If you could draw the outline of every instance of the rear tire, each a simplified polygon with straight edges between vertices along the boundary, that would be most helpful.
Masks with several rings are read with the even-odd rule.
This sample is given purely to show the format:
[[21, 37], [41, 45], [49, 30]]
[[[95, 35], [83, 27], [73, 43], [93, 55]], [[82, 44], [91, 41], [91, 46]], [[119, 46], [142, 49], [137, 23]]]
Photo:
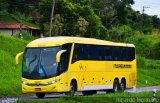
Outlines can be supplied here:
[[113, 87], [113, 91], [112, 89], [113, 93], [115, 93], [119, 91], [119, 84], [118, 80], [114, 80]]
[[120, 85], [120, 89], [123, 93], [125, 91], [126, 87], [126, 81], [123, 79], [122, 78]]
[[44, 98], [45, 97], [45, 93], [36, 93], [36, 96], [39, 98]]

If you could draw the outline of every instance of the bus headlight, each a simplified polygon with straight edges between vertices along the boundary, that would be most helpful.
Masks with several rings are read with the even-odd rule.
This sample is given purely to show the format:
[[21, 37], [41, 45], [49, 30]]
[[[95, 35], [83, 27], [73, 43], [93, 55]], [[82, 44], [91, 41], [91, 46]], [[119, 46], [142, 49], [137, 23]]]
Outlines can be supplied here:
[[55, 80], [54, 80], [50, 82], [48, 82], [48, 85], [53, 84], [60, 81], [61, 79], [60, 78]]
[[22, 84], [25, 84], [26, 86], [27, 83], [23, 81], [22, 80]]

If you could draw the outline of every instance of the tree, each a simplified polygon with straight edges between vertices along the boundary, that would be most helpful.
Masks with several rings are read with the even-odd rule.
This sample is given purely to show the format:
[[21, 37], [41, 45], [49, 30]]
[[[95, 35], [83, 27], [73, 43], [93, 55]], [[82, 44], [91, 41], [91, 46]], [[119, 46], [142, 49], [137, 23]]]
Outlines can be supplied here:
[[134, 4], [134, 1], [132, 0], [122, 0], [115, 3], [115, 8], [117, 12], [116, 14], [118, 21], [119, 19], [120, 24], [126, 25], [127, 23], [128, 25], [127, 19], [129, 18], [127, 18], [130, 6], [130, 5]]
[[153, 27], [152, 23], [152, 19], [149, 15], [145, 14], [141, 14], [143, 15], [143, 18], [141, 22], [142, 22], [142, 28], [143, 26], [142, 31], [144, 34], [151, 34]]
[[8, 2], [7, 4], [6, 0], [1, 0], [0, 7], [0, 15], [2, 15], [8, 11]]
[[39, 18], [39, 23], [40, 29], [43, 34], [47, 36], [49, 33], [48, 31], [50, 30], [48, 29], [49, 27], [50, 14], [52, 9], [52, 4], [51, 6], [52, 2], [51, 0], [40, 0], [38, 3], [39, 7], [38, 5], [38, 11], [36, 12], [39, 12], [41, 14]]
[[75, 24], [75, 27], [78, 35], [79, 34], [81, 36], [85, 36], [86, 30], [87, 32], [87, 27], [89, 24], [85, 19], [80, 16]]
[[52, 33], [53, 36], [58, 35], [65, 35], [63, 34], [64, 22], [63, 24], [64, 20], [64, 19], [60, 14], [56, 14], [54, 17], [52, 30], [53, 34]]
[[155, 16], [152, 16], [152, 23], [154, 28], [160, 28], [160, 21], [157, 15], [153, 15]]

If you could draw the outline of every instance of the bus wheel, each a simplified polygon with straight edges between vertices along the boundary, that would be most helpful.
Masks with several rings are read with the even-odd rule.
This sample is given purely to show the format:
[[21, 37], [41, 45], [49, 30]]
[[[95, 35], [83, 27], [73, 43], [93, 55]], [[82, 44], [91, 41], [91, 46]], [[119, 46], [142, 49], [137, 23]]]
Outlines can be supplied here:
[[87, 95], [92, 95], [97, 93], [97, 91], [82, 91], [82, 93], [84, 96]]
[[113, 88], [113, 92], [115, 93], [119, 91], [119, 85], [118, 80], [115, 79], [114, 81]]
[[71, 96], [74, 96], [76, 91], [76, 84], [73, 82], [71, 82], [70, 85], [70, 91], [64, 94]]
[[36, 96], [39, 98], [44, 98], [45, 97], [45, 93], [36, 93]]
[[122, 79], [120, 85], [120, 89], [123, 93], [126, 88], [126, 83], [125, 79]]

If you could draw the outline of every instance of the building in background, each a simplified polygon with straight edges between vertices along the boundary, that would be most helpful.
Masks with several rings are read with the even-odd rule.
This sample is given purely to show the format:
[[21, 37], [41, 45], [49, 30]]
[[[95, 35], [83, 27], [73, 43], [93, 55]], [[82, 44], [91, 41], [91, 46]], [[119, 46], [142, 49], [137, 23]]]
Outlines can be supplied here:
[[[7, 34], [13, 36], [18, 35], [16, 34], [20, 33], [20, 23], [7, 23], [3, 22], [5, 23], [1, 22], [0, 23], [0, 33], [5, 34]], [[22, 28], [21, 26], [23, 33], [24, 31], [28, 33], [32, 36], [38, 36], [39, 37], [40, 36], [40, 32], [39, 28], [32, 27], [30, 26], [22, 25]]]

